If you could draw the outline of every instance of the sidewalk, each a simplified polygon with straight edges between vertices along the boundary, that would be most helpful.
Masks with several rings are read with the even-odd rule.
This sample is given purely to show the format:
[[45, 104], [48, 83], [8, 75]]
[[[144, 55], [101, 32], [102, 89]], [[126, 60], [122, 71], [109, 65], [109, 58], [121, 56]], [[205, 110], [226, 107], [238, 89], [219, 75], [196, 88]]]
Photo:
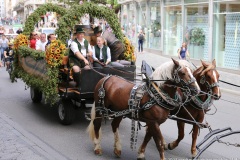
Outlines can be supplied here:
[[41, 141], [36, 137], [22, 128], [3, 113], [0, 110], [0, 159], [3, 160], [63, 160], [68, 159], [62, 155], [43, 142]]
[[[142, 60], [144, 60], [153, 67], [156, 68], [162, 64], [163, 63], [171, 60], [171, 57], [167, 57], [145, 51], [141, 53], [137, 53], [137, 60], [136, 64], [139, 69], [141, 66]], [[219, 71], [220, 76], [220, 80], [228, 82], [240, 86], [240, 73], [231, 73], [224, 71], [223, 71], [219, 68], [217, 68], [218, 73]], [[220, 82], [220, 86], [222, 91], [225, 91], [230, 92], [234, 94], [236, 94], [240, 96], [240, 89], [239, 87], [235, 87], [224, 83]], [[197, 66], [201, 65], [201, 64], [200, 60], [191, 60], [191, 59], [189, 60]], [[177, 57], [173, 57], [173, 58], [178, 59]]]

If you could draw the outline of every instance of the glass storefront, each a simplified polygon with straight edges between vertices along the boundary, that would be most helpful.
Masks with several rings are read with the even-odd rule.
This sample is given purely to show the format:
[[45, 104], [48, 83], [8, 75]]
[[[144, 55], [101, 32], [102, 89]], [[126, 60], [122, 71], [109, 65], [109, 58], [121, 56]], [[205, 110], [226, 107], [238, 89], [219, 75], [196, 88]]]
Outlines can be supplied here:
[[138, 19], [137, 28], [138, 34], [141, 29], [145, 35], [145, 40], [143, 44], [143, 47], [146, 48], [148, 47], [149, 39], [148, 25], [147, 20], [147, 4], [144, 0], [143, 2], [138, 3], [138, 7], [139, 9], [137, 15], [138, 13]]
[[214, 18], [213, 29], [214, 27], [213, 34], [213, 58], [215, 58], [217, 63], [217, 66], [227, 68], [240, 69], [240, 2], [221, 2], [217, 1], [219, 2], [214, 2]]
[[174, 56], [177, 56], [177, 51], [180, 46], [181, 46], [182, 40], [182, 14], [181, 5], [177, 6], [168, 6], [164, 8], [165, 15], [164, 20], [165, 24], [164, 25], [163, 37], [164, 43], [163, 42], [164, 47], [163, 50], [163, 54]]
[[149, 5], [150, 11], [150, 23], [151, 25], [149, 29], [149, 42], [148, 47], [151, 49], [160, 49], [161, 39], [161, 22], [160, 5], [160, 1], [151, 1]]
[[185, 5], [185, 21], [184, 26], [185, 26], [184, 30], [183, 41], [187, 43], [189, 52], [191, 58], [198, 59], [207, 60], [208, 58], [208, 48], [209, 28], [208, 24], [209, 22], [208, 7], [208, 3], [203, 3], [199, 4], [195, 4]]
[[[219, 67], [235, 69], [240, 69], [240, 0], [162, 0], [144, 0], [139, 2], [127, 1], [122, 6], [122, 24], [127, 32], [127, 37], [137, 46], [137, 34], [141, 29], [145, 34], [144, 48], [158, 50], [160, 50], [163, 55], [177, 56], [177, 50], [181, 47], [182, 41], [187, 43], [191, 59], [210, 61], [216, 58], [217, 66]], [[162, 17], [160, 13], [164, 13]]]

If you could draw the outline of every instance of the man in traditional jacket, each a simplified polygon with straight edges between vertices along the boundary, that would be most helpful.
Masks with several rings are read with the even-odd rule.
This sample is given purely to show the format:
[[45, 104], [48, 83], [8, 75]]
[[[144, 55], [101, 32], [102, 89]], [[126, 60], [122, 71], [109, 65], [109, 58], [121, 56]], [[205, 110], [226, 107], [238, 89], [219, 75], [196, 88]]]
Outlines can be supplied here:
[[80, 87], [80, 74], [81, 68], [85, 68], [86, 69], [90, 68], [89, 65], [89, 61], [87, 60], [87, 56], [92, 56], [92, 51], [91, 47], [89, 43], [85, 38], [84, 40], [84, 35], [85, 33], [82, 28], [78, 27], [80, 28], [76, 28], [76, 33], [75, 31], [76, 37], [76, 39], [74, 39], [70, 46], [69, 55], [69, 63], [73, 70], [73, 78], [76, 83], [76, 87]]

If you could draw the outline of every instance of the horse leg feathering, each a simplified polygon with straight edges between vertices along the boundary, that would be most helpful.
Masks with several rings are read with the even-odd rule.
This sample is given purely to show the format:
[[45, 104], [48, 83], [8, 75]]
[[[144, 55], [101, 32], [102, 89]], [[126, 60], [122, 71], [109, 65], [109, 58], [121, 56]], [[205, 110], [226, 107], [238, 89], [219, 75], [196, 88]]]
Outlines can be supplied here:
[[121, 152], [122, 148], [120, 139], [118, 130], [118, 128], [114, 134], [114, 154], [119, 158], [121, 156]]
[[[102, 119], [100, 118], [94, 119], [96, 118], [95, 103], [94, 101], [91, 111], [91, 121], [87, 129], [87, 131], [89, 134], [90, 139], [94, 142], [94, 147], [95, 145], [94, 150], [95, 154], [99, 155], [103, 154], [102, 153], [101, 145], [100, 144], [102, 135], [101, 130], [101, 124]], [[100, 127], [95, 127], [95, 124], [100, 124], [100, 125], [96, 125]]]
[[145, 160], [145, 156], [144, 153], [145, 155], [145, 150], [147, 145], [150, 140], [151, 140], [152, 136], [148, 130], [148, 129], [147, 127], [146, 133], [144, 139], [144, 140], [138, 151], [138, 156], [137, 160]]

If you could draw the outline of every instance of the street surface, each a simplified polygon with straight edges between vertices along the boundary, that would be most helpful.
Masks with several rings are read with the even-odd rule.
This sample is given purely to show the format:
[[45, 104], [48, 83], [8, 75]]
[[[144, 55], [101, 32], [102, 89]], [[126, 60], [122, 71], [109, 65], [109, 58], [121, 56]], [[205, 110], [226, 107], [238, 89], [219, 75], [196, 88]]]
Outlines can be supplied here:
[[[103, 154], [102, 156], [95, 156], [93, 152], [93, 145], [86, 132], [89, 121], [85, 119], [83, 110], [77, 110], [77, 118], [73, 124], [69, 126], [60, 125], [57, 119], [57, 113], [56, 108], [50, 106], [43, 103], [37, 104], [31, 102], [29, 89], [25, 90], [25, 84], [20, 80], [16, 83], [11, 83], [8, 75], [3, 66], [0, 70], [0, 115], [2, 111], [5, 114], [13, 121], [23, 128], [28, 135], [31, 136], [40, 141], [43, 149], [47, 147], [52, 149], [64, 159], [81, 160], [89, 159], [90, 160], [109, 160], [116, 159], [113, 153], [113, 136], [110, 125], [110, 121], [104, 122], [102, 126], [103, 134], [102, 144]], [[206, 121], [211, 125], [212, 129], [230, 127], [234, 130], [240, 130], [240, 126], [239, 123], [240, 119], [239, 115], [240, 111], [240, 96], [231, 93], [223, 92], [222, 95], [222, 100], [216, 101], [215, 106], [217, 110], [216, 114], [212, 115], [207, 115]], [[128, 119], [124, 119], [120, 127], [120, 135], [122, 143], [122, 160], [134, 160], [137, 156], [137, 150], [143, 139], [145, 130], [142, 126], [138, 136], [137, 149], [132, 151], [130, 148], [131, 121]], [[228, 146], [224, 144], [215, 143], [211, 146], [202, 154], [201, 158], [216, 159], [240, 159], [240, 147]], [[165, 151], [166, 158], [175, 158], [182, 159], [191, 158], [190, 148], [191, 144], [191, 135], [188, 134], [191, 130], [191, 125], [186, 125], [185, 130], [185, 137], [176, 149], [171, 151]], [[161, 127], [164, 138], [168, 142], [174, 141], [177, 136], [177, 131], [176, 122], [168, 119]], [[146, 159], [151, 160], [160, 159], [153, 140], [151, 140], [147, 146], [146, 155]], [[224, 141], [240, 144], [240, 134], [234, 135], [221, 139]], [[198, 139], [198, 143], [208, 133], [208, 129], [202, 129]], [[8, 141], [3, 141], [4, 145], [1, 143], [1, 147], [10, 145]], [[209, 113], [215, 113], [215, 108], [213, 108]], [[0, 157], [4, 154], [1, 149]], [[226, 101], [236, 102], [232, 103]]]

